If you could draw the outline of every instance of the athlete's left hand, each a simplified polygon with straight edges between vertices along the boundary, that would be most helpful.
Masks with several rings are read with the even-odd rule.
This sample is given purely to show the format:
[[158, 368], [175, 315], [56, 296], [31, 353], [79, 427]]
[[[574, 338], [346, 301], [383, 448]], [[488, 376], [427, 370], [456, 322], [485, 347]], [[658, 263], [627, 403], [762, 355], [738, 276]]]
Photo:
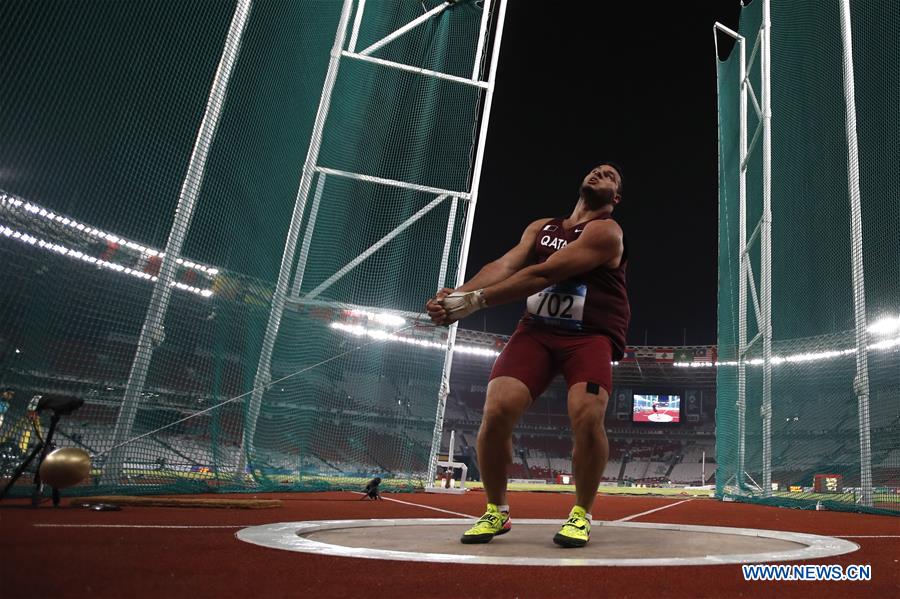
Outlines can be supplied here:
[[436, 324], [449, 325], [470, 315], [478, 310], [487, 307], [483, 289], [469, 292], [453, 292], [438, 301], [447, 313], [442, 322]]
[[437, 325], [443, 325], [446, 317], [446, 311], [440, 301], [455, 290], [448, 288], [442, 288], [437, 291], [435, 296], [426, 302], [425, 308], [433, 323]]

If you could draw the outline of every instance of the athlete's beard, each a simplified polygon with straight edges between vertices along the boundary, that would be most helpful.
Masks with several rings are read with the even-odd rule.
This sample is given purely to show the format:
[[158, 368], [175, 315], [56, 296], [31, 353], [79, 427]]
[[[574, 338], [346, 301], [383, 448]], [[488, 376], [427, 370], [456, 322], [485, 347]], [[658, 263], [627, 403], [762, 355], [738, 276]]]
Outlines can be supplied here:
[[612, 205], [615, 197], [615, 190], [606, 189], [597, 190], [586, 184], [581, 186], [580, 195], [587, 207], [593, 210], [599, 209], [607, 205]]

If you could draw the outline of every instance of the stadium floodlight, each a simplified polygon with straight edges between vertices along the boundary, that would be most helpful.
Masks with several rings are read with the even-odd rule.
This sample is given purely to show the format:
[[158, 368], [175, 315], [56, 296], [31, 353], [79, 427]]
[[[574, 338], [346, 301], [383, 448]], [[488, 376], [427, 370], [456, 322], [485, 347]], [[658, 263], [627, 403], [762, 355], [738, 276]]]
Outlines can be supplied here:
[[[718, 362], [703, 361], [699, 362], [674, 362], [673, 365], [675, 367], [686, 368], [690, 368], [713, 367], [721, 365], [727, 365], [730, 363], [724, 362]], [[612, 364], [616, 365], [619, 363], [615, 362]], [[738, 365], [735, 361], [733, 365]]]
[[[98, 267], [104, 268], [140, 279], [156, 282], [157, 277], [141, 271], [88, 255], [80, 251], [18, 231], [4, 225], [0, 225], [0, 235], [27, 243], [32, 246], [64, 256], [82, 261]], [[204, 297], [211, 297], [214, 293], [209, 289], [204, 289], [178, 282], [173, 282], [172, 287]]]
[[494, 358], [498, 356], [500, 352], [490, 349], [472, 346], [458, 345], [454, 345], [453, 351], [458, 353], [476, 355]]
[[392, 326], [403, 326], [407, 321], [402, 317], [387, 313], [376, 313], [368, 311], [356, 309], [351, 309], [346, 311], [347, 315], [356, 318], [365, 318], [368, 320], [381, 324]]
[[891, 316], [886, 316], [870, 324], [868, 328], [868, 332], [874, 335], [885, 336], [900, 332], [900, 316], [893, 317]]
[[783, 357], [777, 356], [772, 356], [772, 363], [776, 365], [784, 363], [798, 363], [819, 361], [849, 355], [856, 353], [856, 348], [849, 348], [849, 349], [818, 352], [810, 352], [791, 355]]
[[[330, 327], [358, 337], [366, 337], [377, 340], [396, 342], [436, 349], [446, 349], [446, 343], [440, 343], [423, 339], [418, 339], [397, 334], [381, 329], [373, 329], [362, 326], [333, 322]], [[455, 352], [493, 358], [499, 355], [498, 351], [490, 349], [456, 344], [452, 350]]]
[[869, 349], [885, 350], [890, 349], [896, 347], [900, 347], [900, 336], [890, 339], [886, 339], [869, 345]]
[[[57, 214], [31, 202], [26, 201], [4, 192], [0, 192], [0, 207], [7, 206], [11, 209], [21, 209], [31, 214], [42, 218], [52, 223], [58, 223], [67, 227], [108, 242], [121, 245], [145, 255], [153, 257], [165, 257], [165, 252], [151, 248], [108, 232], [86, 225], [66, 216]], [[181, 258], [177, 258], [176, 263], [190, 269], [212, 276], [218, 275], [219, 269], [207, 266]], [[23, 240], [33, 244], [32, 238], [26, 234], [22, 234]], [[4, 232], [7, 236], [11, 235]], [[4, 226], [3, 229], [9, 228]]]

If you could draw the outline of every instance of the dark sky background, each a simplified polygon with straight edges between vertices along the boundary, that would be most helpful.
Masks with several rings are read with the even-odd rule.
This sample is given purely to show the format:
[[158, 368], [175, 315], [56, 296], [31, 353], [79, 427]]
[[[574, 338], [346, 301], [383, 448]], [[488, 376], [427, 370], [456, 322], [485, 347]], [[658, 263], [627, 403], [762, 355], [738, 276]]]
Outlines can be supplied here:
[[[715, 49], [711, 27], [716, 20], [736, 30], [740, 11], [738, 0], [695, 3], [652, 3], [577, 2], [553, 3], [509, 2], [466, 278], [513, 246], [528, 223], [540, 217], [568, 216], [576, 202], [578, 186], [584, 174], [600, 160], [613, 160], [623, 166], [625, 186], [622, 203], [613, 214], [624, 230], [629, 248], [628, 286], [633, 315], [628, 337], [629, 344], [713, 344], [716, 339], [717, 235], [717, 123]], [[523, 301], [477, 313], [462, 323], [465, 328], [510, 334], [521, 313]], [[720, 38], [720, 54], [731, 48]]]

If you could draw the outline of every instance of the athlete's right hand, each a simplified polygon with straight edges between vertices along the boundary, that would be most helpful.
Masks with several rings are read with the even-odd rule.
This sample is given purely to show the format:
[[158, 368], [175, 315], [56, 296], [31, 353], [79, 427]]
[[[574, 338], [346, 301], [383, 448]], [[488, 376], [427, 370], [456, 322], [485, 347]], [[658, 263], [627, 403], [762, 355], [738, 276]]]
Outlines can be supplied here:
[[433, 323], [437, 325], [443, 325], [447, 316], [446, 309], [438, 302], [454, 291], [453, 289], [447, 288], [442, 288], [437, 291], [435, 296], [426, 302], [425, 308]]

